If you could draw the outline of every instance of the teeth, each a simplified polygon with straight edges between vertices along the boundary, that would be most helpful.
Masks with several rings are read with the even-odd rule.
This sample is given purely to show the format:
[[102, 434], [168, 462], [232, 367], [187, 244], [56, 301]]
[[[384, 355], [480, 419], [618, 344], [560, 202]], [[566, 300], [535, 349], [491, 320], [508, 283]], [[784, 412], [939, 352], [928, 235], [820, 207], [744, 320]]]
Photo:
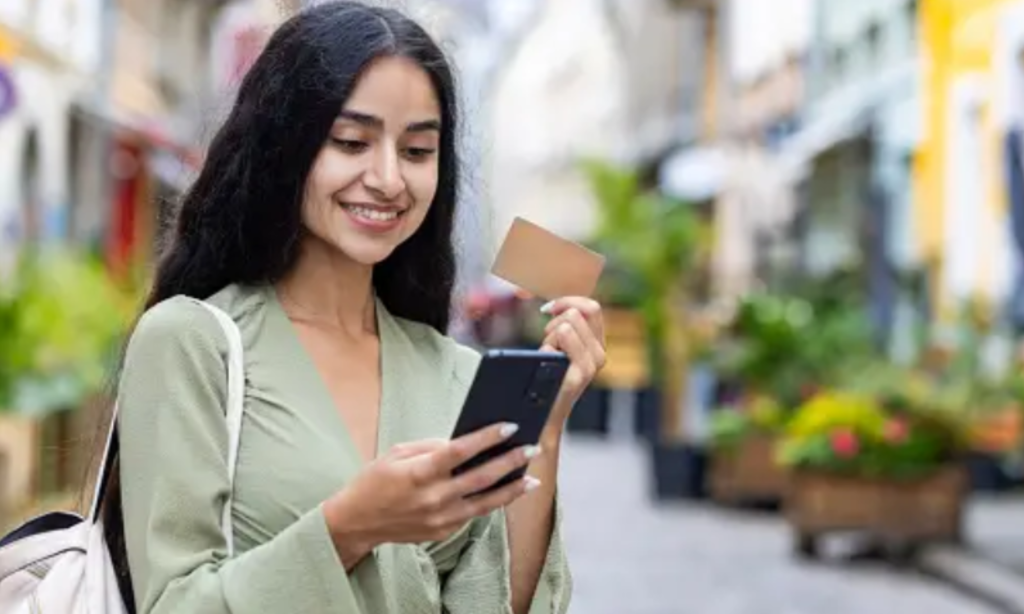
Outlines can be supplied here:
[[367, 208], [350, 206], [346, 207], [349, 211], [360, 217], [375, 221], [390, 221], [395, 219], [399, 216], [397, 211], [392, 211], [386, 212]]

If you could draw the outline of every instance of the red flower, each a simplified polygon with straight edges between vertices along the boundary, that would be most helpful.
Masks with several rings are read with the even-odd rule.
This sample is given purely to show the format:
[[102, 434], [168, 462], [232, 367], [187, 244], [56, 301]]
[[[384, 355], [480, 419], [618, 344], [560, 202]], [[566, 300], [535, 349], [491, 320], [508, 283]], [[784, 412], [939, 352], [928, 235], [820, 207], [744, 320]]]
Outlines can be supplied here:
[[848, 429], [841, 429], [832, 433], [830, 440], [831, 446], [835, 454], [841, 458], [848, 459], [857, 455], [859, 451], [859, 441], [856, 434], [852, 431]]
[[907, 440], [909, 433], [909, 428], [907, 424], [904, 420], [895, 418], [888, 421], [885, 426], [883, 431], [883, 435], [886, 441], [892, 444], [901, 444]]

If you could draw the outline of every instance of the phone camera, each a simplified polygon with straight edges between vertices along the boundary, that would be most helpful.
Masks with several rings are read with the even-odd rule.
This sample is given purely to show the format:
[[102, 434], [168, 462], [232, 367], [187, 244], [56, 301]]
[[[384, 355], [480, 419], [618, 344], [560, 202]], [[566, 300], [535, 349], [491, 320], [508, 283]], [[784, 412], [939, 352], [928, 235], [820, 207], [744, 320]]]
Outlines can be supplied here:
[[540, 364], [538, 369], [537, 378], [540, 381], [549, 381], [554, 379], [557, 377], [558, 369], [557, 364], [545, 362]]

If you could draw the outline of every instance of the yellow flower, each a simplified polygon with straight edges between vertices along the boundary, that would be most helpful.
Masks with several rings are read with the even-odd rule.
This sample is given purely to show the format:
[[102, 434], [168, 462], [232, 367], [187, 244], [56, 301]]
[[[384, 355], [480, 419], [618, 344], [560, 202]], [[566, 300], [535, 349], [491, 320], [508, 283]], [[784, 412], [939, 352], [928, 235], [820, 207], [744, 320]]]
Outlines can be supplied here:
[[787, 432], [789, 437], [800, 439], [831, 433], [837, 429], [848, 429], [864, 437], [880, 437], [884, 429], [886, 418], [880, 407], [868, 397], [848, 393], [826, 392], [812, 398], [800, 407], [788, 425]]

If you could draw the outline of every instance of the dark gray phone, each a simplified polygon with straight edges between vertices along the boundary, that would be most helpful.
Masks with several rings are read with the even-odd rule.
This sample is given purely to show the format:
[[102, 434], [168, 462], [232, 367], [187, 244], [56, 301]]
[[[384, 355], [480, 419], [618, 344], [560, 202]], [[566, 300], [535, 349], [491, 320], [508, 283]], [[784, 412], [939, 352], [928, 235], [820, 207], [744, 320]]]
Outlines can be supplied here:
[[[519, 430], [508, 440], [479, 454], [456, 469], [454, 475], [467, 471], [520, 446], [537, 444], [547, 421], [570, 364], [568, 357], [564, 353], [529, 350], [516, 350], [500, 349], [487, 351], [483, 356], [452, 436], [453, 439], [501, 422], [511, 422], [519, 425]], [[511, 473], [483, 492], [499, 488], [523, 477], [526, 467]]]

